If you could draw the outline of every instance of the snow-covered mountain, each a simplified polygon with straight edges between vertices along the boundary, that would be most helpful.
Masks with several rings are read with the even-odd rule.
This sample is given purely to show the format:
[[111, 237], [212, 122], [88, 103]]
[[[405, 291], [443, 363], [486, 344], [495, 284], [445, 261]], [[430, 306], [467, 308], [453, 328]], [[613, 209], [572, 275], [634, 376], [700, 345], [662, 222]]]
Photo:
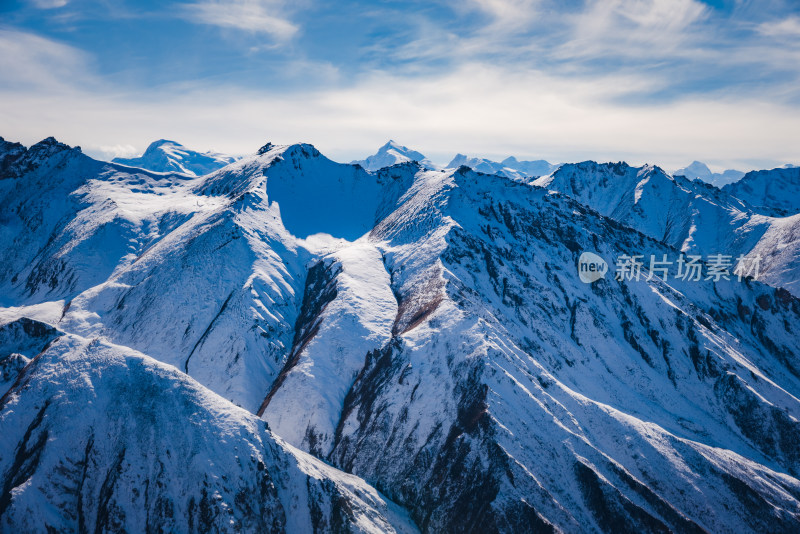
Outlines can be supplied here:
[[[4, 430], [0, 439], [0, 470], [4, 475], [0, 507], [0, 522], [4, 531], [29, 532], [135, 532], [158, 531], [199, 532], [327, 532], [337, 530], [360, 532], [413, 532], [417, 531], [404, 512], [358, 478], [341, 472], [296, 449], [271, 433], [263, 421], [208, 391], [180, 371], [127, 348], [54, 331], [40, 322], [38, 328], [49, 333], [34, 340], [45, 345], [0, 400], [0, 422]], [[4, 331], [16, 327], [16, 323], [2, 327]]]
[[[722, 239], [728, 244], [760, 244], [786, 220], [766, 217], [712, 186], [672, 177], [655, 167], [587, 164], [564, 166], [538, 185], [459, 167], [441, 173], [409, 162], [374, 172], [330, 161], [310, 145], [266, 146], [256, 154], [203, 177], [154, 173], [90, 159], [76, 149], [48, 140], [29, 148], [2, 144], [0, 243], [0, 368], [11, 387], [2, 399], [0, 524], [6, 529], [105, 530], [199, 530], [498, 532], [796, 532], [800, 527], [800, 342], [800, 301], [787, 291], [755, 281], [658, 279], [579, 281], [576, 264], [582, 251], [593, 250], [611, 265], [622, 253], [669, 256]], [[704, 229], [708, 221], [730, 224], [716, 233]]]
[[731, 169], [726, 170], [721, 173], [713, 173], [704, 162], [695, 161], [686, 167], [676, 170], [672, 174], [676, 176], [684, 176], [691, 180], [700, 179], [717, 187], [721, 188], [726, 185], [733, 183], [741, 179], [745, 174], [745, 172]]
[[202, 176], [210, 173], [236, 161], [235, 157], [210, 151], [204, 152], [198, 152], [190, 149], [174, 141], [162, 139], [151, 143], [142, 156], [131, 158], [114, 158], [112, 162], [157, 172], [175, 173], [181, 173], [193, 176]]
[[457, 154], [446, 167], [455, 169], [461, 166], [466, 166], [476, 171], [488, 174], [495, 174], [509, 178], [519, 180], [523, 180], [527, 178], [533, 178], [549, 174], [558, 167], [544, 160], [528, 161], [519, 161], [513, 157], [506, 158], [503, 162], [496, 162], [485, 158], [469, 157], [463, 154]]
[[420, 163], [423, 167], [433, 170], [439, 168], [429, 160], [421, 153], [399, 144], [390, 139], [386, 144], [379, 148], [377, 152], [363, 160], [352, 161], [352, 164], [357, 164], [369, 171], [376, 171], [383, 168], [398, 164], [411, 162], [415, 161]]
[[672, 176], [655, 166], [633, 167], [621, 162], [600, 164], [590, 161], [576, 164], [566, 164], [550, 175], [534, 180], [532, 184], [563, 193], [601, 213], [686, 253], [706, 256], [718, 254], [730, 255], [734, 259], [745, 257], [744, 263], [751, 264], [756, 255], [762, 257], [759, 279], [800, 294], [800, 268], [798, 248], [794, 235], [800, 234], [800, 220], [792, 217], [784, 218], [770, 216], [774, 211], [758, 208], [731, 195], [727, 188], [720, 190], [700, 180], [690, 181], [681, 175]]
[[722, 189], [732, 196], [743, 200], [760, 210], [778, 216], [786, 216], [800, 213], [800, 167], [787, 166], [770, 170], [751, 171], [737, 182], [726, 186]]

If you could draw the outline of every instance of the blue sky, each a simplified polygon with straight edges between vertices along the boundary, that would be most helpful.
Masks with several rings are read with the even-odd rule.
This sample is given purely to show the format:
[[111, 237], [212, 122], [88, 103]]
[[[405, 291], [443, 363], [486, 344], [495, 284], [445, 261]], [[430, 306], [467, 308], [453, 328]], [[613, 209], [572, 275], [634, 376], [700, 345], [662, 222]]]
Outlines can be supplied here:
[[507, 0], [324, 2], [317, 0], [186, 0], [175, 2], [112, 0], [3, 0], [0, 11], [0, 136], [29, 143], [52, 134], [97, 156], [132, 155], [157, 138], [173, 138], [192, 147], [247, 154], [268, 140], [279, 142], [309, 141], [333, 158], [344, 160], [365, 156], [391, 137], [444, 163], [457, 151], [479, 156], [537, 158], [561, 161], [590, 159], [656, 163], [672, 169], [700, 158], [715, 167], [755, 168], [800, 161], [800, 3], [792, 1], [700, 0]]

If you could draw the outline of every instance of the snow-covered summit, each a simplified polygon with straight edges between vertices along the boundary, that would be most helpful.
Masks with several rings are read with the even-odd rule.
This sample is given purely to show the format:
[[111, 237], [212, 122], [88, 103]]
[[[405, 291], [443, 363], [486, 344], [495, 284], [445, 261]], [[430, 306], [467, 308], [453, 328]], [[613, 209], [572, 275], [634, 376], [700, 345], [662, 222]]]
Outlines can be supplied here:
[[142, 156], [131, 158], [114, 158], [112, 162], [145, 169], [157, 172], [177, 172], [194, 176], [202, 176], [221, 168], [235, 161], [235, 157], [211, 151], [199, 152], [192, 150], [174, 141], [162, 139], [151, 143]]
[[399, 144], [390, 139], [386, 144], [379, 148], [377, 152], [363, 160], [357, 160], [352, 162], [352, 164], [357, 164], [369, 171], [376, 171], [383, 168], [402, 163], [416, 161], [422, 166], [429, 169], [436, 169], [437, 167], [421, 153]]
[[9, 142], [0, 137], [0, 178], [6, 177], [6, 175], [13, 164], [17, 160], [26, 152], [26, 148], [21, 143]]

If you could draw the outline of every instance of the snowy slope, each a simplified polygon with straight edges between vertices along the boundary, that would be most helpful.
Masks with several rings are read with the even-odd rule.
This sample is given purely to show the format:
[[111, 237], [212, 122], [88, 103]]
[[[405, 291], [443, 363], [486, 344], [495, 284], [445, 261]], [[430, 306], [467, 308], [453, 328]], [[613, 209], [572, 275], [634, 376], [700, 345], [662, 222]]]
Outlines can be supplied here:
[[[372, 245], [365, 243], [346, 248], [325, 257], [310, 270], [305, 290], [306, 300], [303, 306], [290, 360], [259, 411], [279, 435], [322, 457], [330, 452], [346, 394], [364, 364], [364, 355], [381, 349], [391, 340], [397, 305], [380, 251]], [[298, 399], [302, 399], [304, 410], [298, 413]]]
[[750, 204], [766, 214], [778, 216], [788, 216], [800, 213], [800, 167], [785, 167], [769, 170], [753, 171], [748, 173], [740, 180], [723, 188], [725, 192]]
[[[689, 181], [680, 176], [672, 177], [656, 166], [632, 167], [624, 163], [606, 163], [584, 162], [564, 165], [552, 174], [533, 181], [534, 185], [563, 193], [609, 217], [686, 252], [711, 253], [729, 249], [733, 246], [737, 249], [751, 247], [759, 238], [753, 234], [759, 228], [751, 228], [746, 236], [737, 231], [751, 219], [750, 208], [742, 202], [721, 193], [714, 188], [699, 181]], [[745, 241], [741, 245], [736, 241]]]
[[369, 171], [374, 171], [394, 165], [404, 163], [417, 162], [424, 167], [430, 169], [436, 169], [437, 167], [421, 153], [401, 145], [391, 140], [384, 145], [374, 154], [363, 160], [352, 161], [352, 164], [357, 164]]
[[183, 194], [203, 208], [114, 277], [73, 299], [61, 323], [84, 335], [102, 335], [182, 369], [214, 391], [254, 412], [286, 361], [302, 296], [306, 264], [312, 256], [313, 243], [302, 243], [285, 228], [284, 224], [307, 237], [324, 228], [335, 234], [355, 231], [359, 235], [371, 228], [378, 207], [360, 203], [358, 212], [319, 212], [315, 223], [297, 218], [297, 191], [284, 189], [286, 176], [294, 173], [311, 199], [312, 194], [329, 195], [333, 193], [316, 188], [314, 180], [324, 175], [330, 184], [338, 184], [341, 197], [352, 198], [353, 188], [375, 188], [376, 178], [359, 168], [333, 163], [306, 145], [283, 147], [249, 158], [192, 183]]
[[[240, 161], [206, 177], [192, 179], [182, 175], [162, 175], [95, 161], [62, 144], [42, 165], [26, 173], [26, 181], [0, 182], [0, 186], [12, 184], [5, 201], [21, 219], [1, 228], [18, 247], [1, 250], [5, 272], [0, 284], [11, 303], [33, 305], [48, 300], [60, 302], [59, 325], [83, 336], [102, 336], [182, 369], [213, 391], [255, 412], [285, 362], [292, 345], [293, 331], [303, 296], [307, 264], [314, 256], [339, 247], [337, 239], [353, 239], [366, 233], [403, 192], [417, 168], [409, 163], [373, 175], [357, 167], [332, 162], [308, 145], [281, 146]], [[60, 168], [61, 180], [49, 179], [53, 168]], [[312, 237], [321, 232], [334, 235], [323, 239]], [[31, 182], [42, 184], [40, 189], [28, 189]]]
[[713, 173], [704, 162], [695, 161], [686, 167], [676, 170], [672, 174], [676, 176], [684, 176], [691, 180], [700, 179], [716, 187], [721, 188], [726, 185], [733, 183], [741, 179], [745, 174], [744, 172], [731, 169], [726, 170], [721, 173]]
[[0, 423], [5, 431], [0, 438], [0, 470], [4, 475], [0, 506], [0, 522], [4, 531], [31, 532], [59, 531], [132, 532], [158, 531], [247, 532], [411, 532], [415, 530], [403, 513], [360, 479], [338, 471], [297, 450], [275, 437], [258, 418], [222, 400], [177, 370], [129, 349], [75, 336], [62, 336], [53, 341], [23, 372], [15, 386], [0, 399]]
[[151, 143], [142, 156], [131, 158], [114, 158], [112, 162], [157, 172], [180, 173], [195, 176], [202, 176], [210, 173], [236, 161], [235, 157], [226, 155], [211, 151], [199, 152], [192, 150], [176, 142], [162, 139]]
[[800, 295], [800, 240], [800, 214], [787, 217], [774, 219], [769, 228], [754, 246], [747, 254], [748, 262], [759, 258], [763, 275], [758, 279], [777, 287], [782, 287], [790, 291], [795, 295]]

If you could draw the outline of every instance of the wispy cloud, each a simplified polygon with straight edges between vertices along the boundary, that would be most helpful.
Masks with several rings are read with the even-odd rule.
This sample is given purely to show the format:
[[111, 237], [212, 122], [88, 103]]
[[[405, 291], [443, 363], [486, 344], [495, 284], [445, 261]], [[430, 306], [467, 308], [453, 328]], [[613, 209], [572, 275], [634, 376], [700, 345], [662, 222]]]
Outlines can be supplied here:
[[156, 137], [173, 138], [194, 146], [211, 146], [228, 153], [250, 153], [266, 140], [281, 142], [309, 141], [328, 155], [346, 161], [363, 156], [365, 151], [395, 136], [444, 162], [456, 151], [495, 156], [543, 157], [557, 162], [590, 159], [657, 163], [672, 169], [699, 158], [730, 168], [749, 168], [753, 160], [769, 163], [799, 162], [794, 132], [800, 130], [800, 115], [787, 105], [740, 98], [692, 98], [668, 104], [631, 107], [618, 102], [633, 86], [642, 89], [651, 82], [645, 77], [612, 74], [584, 78], [564, 77], [539, 71], [516, 71], [504, 66], [470, 62], [452, 71], [419, 79], [381, 71], [359, 77], [346, 87], [309, 88], [298, 92], [256, 91], [230, 86], [198, 84], [176, 91], [116, 93], [83, 87], [32, 90], [0, 90], [0, 113], [4, 118], [2, 135], [30, 143], [51, 134], [105, 158], [117, 151], [108, 140], [129, 144], [141, 151]]
[[500, 29], [511, 31], [517, 30], [525, 27], [537, 15], [537, 9], [540, 4], [540, 0], [471, 0], [465, 4], [488, 14], [491, 18], [491, 25], [493, 30]]
[[62, 7], [67, 5], [68, 0], [30, 0], [30, 3], [35, 7], [41, 9], [52, 9]]
[[692, 29], [707, 15], [708, 8], [703, 4], [694, 0], [590, 0], [585, 10], [565, 14], [572, 25], [566, 42], [559, 50], [567, 56], [590, 57], [645, 57], [652, 61], [676, 53], [678, 49], [694, 41]]
[[758, 26], [758, 31], [765, 35], [773, 37], [789, 37], [800, 38], [800, 17], [796, 16], [786, 18], [775, 21], [771, 21], [762, 23]]
[[266, 34], [279, 41], [286, 41], [297, 33], [298, 27], [287, 18], [287, 5], [281, 0], [203, 0], [198, 2], [182, 4], [179, 11], [190, 21], [226, 28]]
[[[156, 136], [237, 153], [249, 152], [265, 141], [311, 141], [327, 154], [345, 160], [363, 156], [365, 150], [395, 136], [445, 161], [455, 150], [493, 156], [544, 157], [558, 162], [589, 158], [654, 162], [675, 169], [697, 158], [729, 168], [800, 162], [795, 133], [800, 129], [800, 46], [795, 46], [798, 15], [788, 15], [783, 0], [773, 0], [765, 13], [738, 2], [734, 9], [717, 10], [695, 0], [475, 0], [457, 5], [450, 0], [421, 3], [382, 2], [365, 13], [360, 2], [309, 12], [276, 0], [263, 2], [182, 0], [181, 18], [230, 29], [241, 41], [225, 39], [199, 50], [176, 47], [169, 55], [143, 46], [131, 61], [126, 43], [109, 53], [97, 48], [97, 58], [65, 44], [22, 31], [0, 30], [0, 110], [4, 136], [32, 142], [52, 134], [101, 156], [118, 150], [117, 142], [142, 150]], [[195, 40], [205, 37], [204, 27], [181, 24], [180, 29]], [[262, 50], [289, 40], [292, 44], [266, 54]], [[153, 82], [152, 77], [175, 71], [181, 74]], [[167, 22], [176, 12], [167, 10], [159, 14]], [[106, 76], [94, 69], [114, 67]], [[208, 51], [221, 57], [206, 59]]]
[[92, 82], [89, 64], [91, 60], [87, 54], [73, 47], [27, 32], [0, 28], [0, 72], [4, 73], [0, 79], [0, 88], [35, 90], [46, 88], [56, 91], [65, 87], [75, 87], [81, 84]]

